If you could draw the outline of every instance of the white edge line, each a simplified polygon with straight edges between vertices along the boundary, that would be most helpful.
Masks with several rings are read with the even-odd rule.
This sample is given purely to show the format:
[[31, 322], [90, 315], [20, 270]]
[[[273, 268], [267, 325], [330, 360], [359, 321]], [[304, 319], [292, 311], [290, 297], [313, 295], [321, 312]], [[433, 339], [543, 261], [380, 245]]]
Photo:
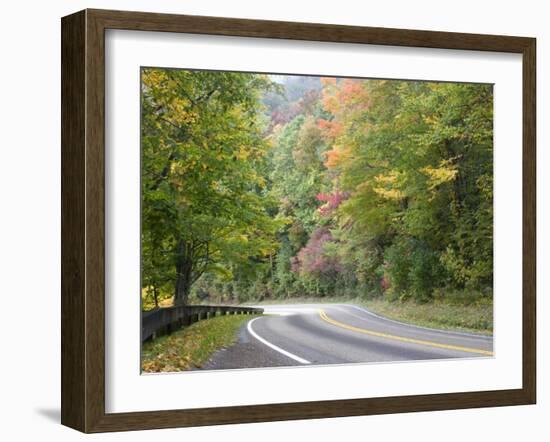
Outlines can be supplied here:
[[438, 329], [416, 325], [403, 322], [385, 317], [372, 312], [362, 307], [357, 306], [352, 304], [336, 304], [342, 306], [348, 306], [354, 308], [367, 314], [377, 318], [383, 320], [397, 324], [425, 330], [432, 331], [447, 335], [455, 335], [474, 338], [479, 338], [485, 340], [492, 340], [493, 336], [477, 334], [463, 332], [453, 331]]
[[291, 353], [269, 342], [263, 338], [258, 335], [252, 328], [252, 323], [261, 318], [255, 318], [248, 322], [247, 327], [248, 332], [256, 339], [265, 345], [278, 352], [302, 364], [310, 364], [310, 362]]

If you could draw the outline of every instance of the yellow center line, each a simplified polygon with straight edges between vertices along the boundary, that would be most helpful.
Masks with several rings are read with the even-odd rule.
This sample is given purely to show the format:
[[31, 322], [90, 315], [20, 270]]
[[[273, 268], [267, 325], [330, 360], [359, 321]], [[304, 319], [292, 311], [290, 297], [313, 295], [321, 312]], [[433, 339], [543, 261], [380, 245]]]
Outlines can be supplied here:
[[488, 356], [494, 356], [493, 352], [484, 350], [460, 346], [444, 344], [435, 342], [415, 339], [379, 332], [372, 330], [356, 327], [335, 320], [327, 316], [324, 310], [320, 309], [319, 314], [320, 318], [329, 323], [336, 326], [349, 330], [373, 336], [404, 342], [451, 350], [455, 350], [464, 352], [480, 354]]

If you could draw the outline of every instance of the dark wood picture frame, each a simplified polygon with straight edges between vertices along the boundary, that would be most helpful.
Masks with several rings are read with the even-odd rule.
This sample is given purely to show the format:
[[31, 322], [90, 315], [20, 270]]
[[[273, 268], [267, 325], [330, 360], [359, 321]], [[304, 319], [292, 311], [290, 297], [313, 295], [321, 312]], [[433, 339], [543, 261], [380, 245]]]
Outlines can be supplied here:
[[[536, 132], [536, 40], [532, 38], [302, 23], [99, 10], [85, 10], [62, 18], [62, 305], [62, 396], [61, 423], [84, 432], [98, 432], [331, 417], [528, 404], [535, 404], [536, 396]], [[523, 56], [523, 324], [523, 386], [519, 389], [291, 403], [109, 414], [105, 412], [105, 159], [105, 29], [152, 31], [298, 40], [517, 53]]]

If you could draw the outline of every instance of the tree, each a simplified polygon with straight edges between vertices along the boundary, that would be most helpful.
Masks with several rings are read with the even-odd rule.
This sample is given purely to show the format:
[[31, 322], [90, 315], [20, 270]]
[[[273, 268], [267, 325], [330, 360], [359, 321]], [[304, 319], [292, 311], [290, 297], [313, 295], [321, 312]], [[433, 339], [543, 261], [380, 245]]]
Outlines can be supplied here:
[[[393, 284], [392, 290], [415, 293], [422, 299], [430, 296], [434, 288], [446, 282], [456, 288], [468, 287], [479, 289], [492, 285], [492, 88], [487, 85], [393, 81], [327, 81], [323, 97], [325, 108], [331, 112], [332, 118], [321, 122], [325, 135], [332, 145], [325, 164], [337, 178], [337, 188], [351, 195], [338, 210], [341, 223], [351, 229], [353, 235], [387, 245], [384, 268]], [[408, 265], [403, 255], [413, 257], [414, 265]], [[441, 265], [448, 271], [446, 276], [439, 273]]]
[[157, 305], [172, 293], [177, 304], [187, 303], [190, 296], [211, 292], [221, 299], [248, 300], [271, 296], [342, 294], [373, 296], [384, 293], [391, 299], [411, 298], [429, 302], [436, 293], [466, 290], [491, 294], [493, 260], [492, 87], [488, 85], [407, 81], [293, 77], [275, 77], [277, 86], [266, 75], [165, 69], [142, 69], [142, 293], [148, 305]]
[[[253, 256], [267, 256], [275, 250], [273, 236], [278, 224], [267, 215], [262, 194], [266, 180], [257, 171], [265, 160], [267, 146], [258, 123], [261, 110], [259, 102], [260, 95], [271, 86], [266, 76], [234, 73], [147, 68], [142, 70], [142, 204], [143, 208], [142, 237], [144, 260], [143, 283], [156, 287], [165, 277], [172, 280], [175, 304], [186, 304], [193, 284], [206, 272], [227, 276], [231, 274], [231, 263]], [[153, 268], [162, 269], [157, 276]]]

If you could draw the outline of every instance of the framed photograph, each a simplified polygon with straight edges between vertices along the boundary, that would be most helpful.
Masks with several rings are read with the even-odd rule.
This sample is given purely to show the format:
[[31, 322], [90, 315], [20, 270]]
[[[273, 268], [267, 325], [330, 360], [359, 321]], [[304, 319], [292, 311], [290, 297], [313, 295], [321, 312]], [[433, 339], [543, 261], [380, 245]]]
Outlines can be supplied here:
[[536, 401], [535, 99], [536, 45], [534, 38], [98, 10], [83, 10], [62, 20], [62, 423], [85, 433], [529, 404]]

